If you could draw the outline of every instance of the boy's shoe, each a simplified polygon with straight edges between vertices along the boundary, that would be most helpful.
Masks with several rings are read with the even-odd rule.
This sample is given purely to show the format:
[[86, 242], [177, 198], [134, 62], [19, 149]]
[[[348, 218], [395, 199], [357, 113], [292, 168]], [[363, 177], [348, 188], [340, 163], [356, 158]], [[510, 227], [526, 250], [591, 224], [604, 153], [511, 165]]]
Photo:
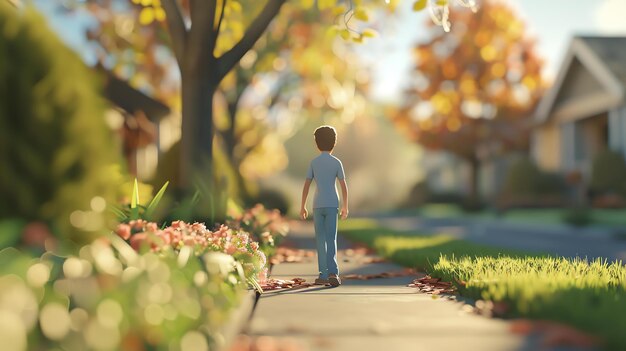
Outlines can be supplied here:
[[327, 279], [320, 278], [316, 278], [314, 282], [314, 285], [325, 285], [329, 284], [329, 280]]
[[341, 285], [341, 279], [336, 275], [331, 275], [328, 280], [331, 286], [336, 287], [340, 285]]

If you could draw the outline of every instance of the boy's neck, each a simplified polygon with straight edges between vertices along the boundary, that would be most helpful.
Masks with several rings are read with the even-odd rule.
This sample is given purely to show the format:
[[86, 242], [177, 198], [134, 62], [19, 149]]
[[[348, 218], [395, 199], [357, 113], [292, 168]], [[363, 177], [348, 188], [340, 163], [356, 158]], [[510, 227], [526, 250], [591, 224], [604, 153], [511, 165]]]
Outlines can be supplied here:
[[320, 151], [321, 154], [330, 154], [328, 155], [332, 154], [332, 151]]

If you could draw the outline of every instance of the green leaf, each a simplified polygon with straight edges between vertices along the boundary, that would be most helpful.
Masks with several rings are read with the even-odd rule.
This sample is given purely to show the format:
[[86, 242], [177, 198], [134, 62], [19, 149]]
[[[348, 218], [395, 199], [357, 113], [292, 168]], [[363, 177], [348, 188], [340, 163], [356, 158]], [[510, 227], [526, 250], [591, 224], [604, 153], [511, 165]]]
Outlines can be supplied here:
[[262, 294], [264, 292], [261, 286], [260, 285], [254, 278], [251, 277], [247, 279], [249, 284], [256, 290], [260, 293]]
[[146, 208], [144, 215], [145, 218], [148, 219], [151, 217], [156, 208], [160, 202], [169, 184], [168, 180], [157, 193], [151, 201]]
[[22, 220], [16, 219], [11, 219], [9, 220], [4, 220], [0, 221], [0, 249], [15, 246], [18, 242], [21, 236], [22, 230], [26, 223]]
[[135, 220], [139, 218], [139, 209], [137, 205], [138, 205], [139, 199], [138, 186], [138, 182], [136, 178], [134, 180], [133, 193], [131, 199], [131, 220]]
[[123, 221], [128, 219], [129, 218], [126, 212], [121, 208], [117, 206], [110, 206], [109, 209], [118, 219], [119, 221]]
[[417, 0], [413, 5], [413, 11], [421, 11], [425, 9], [427, 5], [427, 0]]

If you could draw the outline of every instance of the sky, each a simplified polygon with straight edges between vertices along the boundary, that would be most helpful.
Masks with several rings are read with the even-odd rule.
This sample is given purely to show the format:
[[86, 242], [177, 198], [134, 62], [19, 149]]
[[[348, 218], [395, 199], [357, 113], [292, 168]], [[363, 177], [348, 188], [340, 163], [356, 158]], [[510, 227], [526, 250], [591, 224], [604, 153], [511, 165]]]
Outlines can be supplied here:
[[[626, 0], [502, 0], [515, 6], [527, 24], [531, 36], [537, 39], [539, 52], [546, 61], [545, 75], [547, 79], [554, 78], [572, 36], [577, 34], [596, 35], [626, 35]], [[415, 13], [410, 10], [413, 0], [403, 0], [402, 4], [394, 17], [387, 20], [379, 30], [380, 35], [357, 49], [361, 57], [372, 69], [373, 80], [371, 93], [374, 99], [387, 102], [399, 101], [407, 75], [411, 68], [411, 49], [414, 44], [427, 38], [424, 32], [424, 24], [428, 17], [427, 13]], [[88, 19], [80, 15], [68, 17], [52, 12], [54, 0], [35, 0], [36, 5], [48, 16], [51, 25], [64, 39], [69, 45], [82, 54], [89, 63], [94, 59], [85, 48], [86, 44], [82, 28], [92, 24]]]

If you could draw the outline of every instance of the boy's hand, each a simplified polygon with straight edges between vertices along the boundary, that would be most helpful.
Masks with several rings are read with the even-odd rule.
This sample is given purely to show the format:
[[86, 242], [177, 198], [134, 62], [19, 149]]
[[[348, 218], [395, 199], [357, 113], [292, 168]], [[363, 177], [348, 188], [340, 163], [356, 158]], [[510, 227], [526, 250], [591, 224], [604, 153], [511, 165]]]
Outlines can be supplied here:
[[340, 216], [343, 220], [347, 219], [349, 212], [347, 207], [342, 207], [341, 211], [340, 212]]
[[308, 212], [306, 208], [301, 208], [300, 215], [301, 219], [303, 220], [307, 219], [308, 216]]

